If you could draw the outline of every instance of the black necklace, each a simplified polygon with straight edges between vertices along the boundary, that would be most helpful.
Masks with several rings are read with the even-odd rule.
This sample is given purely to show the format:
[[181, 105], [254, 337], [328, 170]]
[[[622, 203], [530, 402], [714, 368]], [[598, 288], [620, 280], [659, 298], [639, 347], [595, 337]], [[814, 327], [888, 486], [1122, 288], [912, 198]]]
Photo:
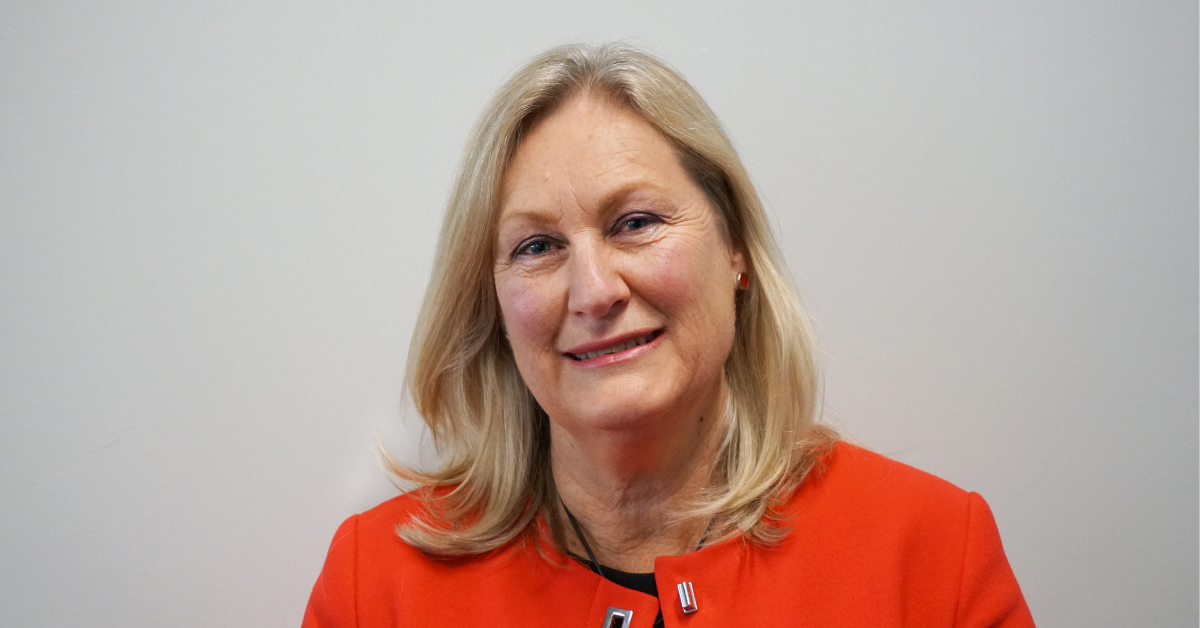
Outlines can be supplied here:
[[[560, 496], [560, 502], [573, 529], [584, 548], [592, 565], [593, 571], [605, 579], [613, 580], [605, 575], [601, 566], [585, 538], [576, 519]], [[707, 537], [716, 518], [715, 514], [710, 520], [697, 546], [695, 551], [698, 551], [704, 547]]]

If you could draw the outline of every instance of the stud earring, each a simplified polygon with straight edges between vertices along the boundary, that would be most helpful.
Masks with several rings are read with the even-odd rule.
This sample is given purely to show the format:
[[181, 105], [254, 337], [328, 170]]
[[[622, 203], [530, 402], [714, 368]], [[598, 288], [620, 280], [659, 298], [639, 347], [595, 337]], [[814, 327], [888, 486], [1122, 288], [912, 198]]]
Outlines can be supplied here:
[[740, 290], [746, 290], [749, 286], [750, 280], [748, 274], [743, 272], [744, 273], [738, 273], [737, 278], [737, 283]]

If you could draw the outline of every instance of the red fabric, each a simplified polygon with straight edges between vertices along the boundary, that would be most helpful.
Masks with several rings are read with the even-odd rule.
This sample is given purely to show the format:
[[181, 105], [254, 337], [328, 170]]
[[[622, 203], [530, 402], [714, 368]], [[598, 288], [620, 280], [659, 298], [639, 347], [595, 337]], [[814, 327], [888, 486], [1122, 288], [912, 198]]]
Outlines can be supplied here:
[[[822, 474], [811, 477], [784, 508], [791, 531], [780, 545], [762, 549], [734, 538], [683, 556], [658, 558], [654, 566], [667, 628], [814, 626], [1029, 627], [1034, 623], [1003, 551], [993, 516], [982, 498], [928, 474], [848, 444], [838, 444]], [[556, 564], [540, 556], [534, 548], [520, 545], [477, 557], [449, 560], [432, 559], [398, 539], [394, 527], [422, 508], [418, 501], [405, 494], [349, 519], [338, 529], [304, 615], [304, 628], [411, 626], [540, 626], [600, 628], [608, 606], [634, 610], [631, 628], [651, 628], [660, 600], [607, 582], [572, 560], [545, 549]], [[681, 609], [675, 585], [692, 581], [699, 610], [686, 616]]]

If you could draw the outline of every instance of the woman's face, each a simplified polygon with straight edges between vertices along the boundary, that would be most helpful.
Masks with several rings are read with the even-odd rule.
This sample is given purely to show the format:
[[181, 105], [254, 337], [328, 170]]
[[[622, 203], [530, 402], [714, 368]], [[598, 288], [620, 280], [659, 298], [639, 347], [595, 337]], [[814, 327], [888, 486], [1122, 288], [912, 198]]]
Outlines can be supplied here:
[[736, 275], [744, 270], [743, 257], [729, 245], [717, 213], [701, 189], [689, 178], [668, 142], [645, 120], [604, 98], [584, 95], [568, 102], [533, 127], [515, 153], [503, 183], [497, 232], [494, 277], [506, 331], [525, 383], [557, 426], [578, 434], [583, 429], [672, 428], [688, 414], [724, 399], [723, 367], [734, 339]]

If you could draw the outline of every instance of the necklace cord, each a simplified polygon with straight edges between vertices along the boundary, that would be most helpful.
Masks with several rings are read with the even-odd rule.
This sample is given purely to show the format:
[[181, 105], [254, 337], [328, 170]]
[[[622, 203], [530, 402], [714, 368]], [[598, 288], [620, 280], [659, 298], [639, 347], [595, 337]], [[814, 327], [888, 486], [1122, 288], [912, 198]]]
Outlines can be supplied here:
[[581, 531], [579, 524], [560, 496], [560, 501], [571, 525], [582, 544], [592, 564], [593, 570], [603, 578], [608, 579], [604, 574], [593, 552]]
[[697, 546], [695, 551], [698, 551], [703, 548], [716, 518], [715, 514], [710, 520]]

